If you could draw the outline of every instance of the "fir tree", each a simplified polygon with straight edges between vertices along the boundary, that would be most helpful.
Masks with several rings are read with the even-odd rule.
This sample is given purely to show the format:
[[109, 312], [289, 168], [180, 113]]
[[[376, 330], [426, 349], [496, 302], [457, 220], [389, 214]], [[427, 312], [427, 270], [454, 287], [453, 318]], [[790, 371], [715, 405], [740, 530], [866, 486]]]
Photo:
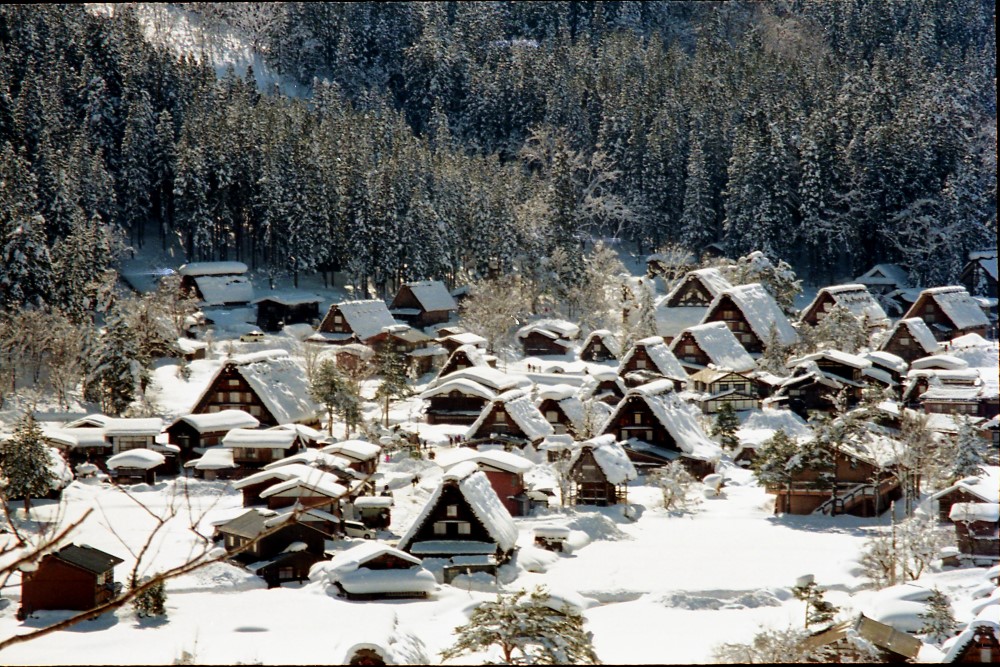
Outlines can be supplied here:
[[782, 429], [778, 429], [771, 437], [763, 442], [757, 449], [751, 463], [751, 469], [760, 484], [769, 489], [790, 488], [793, 478], [792, 462], [798, 451], [798, 447], [795, 441]]
[[714, 424], [711, 431], [711, 435], [717, 438], [724, 449], [729, 452], [734, 452], [740, 443], [736, 433], [740, 425], [738, 416], [730, 401], [724, 401], [721, 405], [716, 415]]
[[935, 588], [926, 603], [928, 609], [918, 615], [925, 622], [920, 632], [926, 635], [927, 640], [939, 645], [954, 635], [956, 623], [950, 602], [947, 597], [939, 590]]
[[[132, 605], [136, 612], [137, 616], [141, 618], [154, 617], [164, 617], [167, 613], [165, 604], [167, 598], [164, 580], [159, 580], [135, 596], [132, 601]], [[133, 588], [145, 585], [149, 580], [148, 578], [137, 582], [133, 582]]]
[[360, 413], [360, 399], [352, 384], [337, 368], [335, 363], [329, 359], [324, 359], [319, 364], [312, 376], [310, 383], [310, 396], [318, 403], [326, 408], [328, 416], [328, 432], [332, 437], [333, 421], [333, 414], [338, 411], [347, 424], [348, 434]]
[[43, 439], [43, 432], [29, 411], [16, 424], [12, 437], [3, 447], [0, 459], [0, 472], [5, 483], [2, 492], [5, 500], [22, 498], [26, 514], [30, 509], [30, 501], [32, 497], [42, 497], [51, 491], [55, 479], [50, 467], [49, 453]]
[[810, 625], [816, 625], [830, 622], [838, 611], [836, 607], [823, 598], [824, 589], [818, 586], [812, 578], [812, 576], [804, 577], [802, 581], [792, 588], [793, 595], [798, 599], [806, 603], [804, 626], [807, 630]]
[[969, 420], [963, 418], [956, 436], [954, 450], [954, 458], [951, 465], [950, 478], [953, 483], [966, 477], [983, 475], [986, 463], [981, 451], [981, 439], [978, 435], [975, 428]]
[[389, 408], [391, 402], [410, 396], [412, 391], [408, 383], [407, 368], [405, 357], [399, 352], [393, 349], [390, 344], [386, 344], [376, 353], [375, 362], [377, 372], [381, 377], [381, 383], [375, 394], [375, 398], [383, 402], [383, 410], [384, 426], [389, 427]]
[[134, 332], [123, 314], [117, 309], [111, 313], [104, 333], [101, 338], [95, 366], [89, 378], [89, 383], [94, 386], [102, 406], [102, 411], [113, 416], [120, 416], [131, 404], [137, 396], [137, 386], [140, 380], [141, 368], [139, 361], [139, 348]]

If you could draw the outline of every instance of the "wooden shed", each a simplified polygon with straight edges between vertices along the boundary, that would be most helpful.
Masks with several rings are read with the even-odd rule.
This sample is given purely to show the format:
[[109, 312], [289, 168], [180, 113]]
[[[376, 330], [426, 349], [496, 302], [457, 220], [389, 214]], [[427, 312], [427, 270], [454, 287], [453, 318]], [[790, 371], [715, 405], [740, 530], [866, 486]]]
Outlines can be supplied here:
[[21, 614], [26, 615], [38, 610], [90, 610], [113, 599], [121, 587], [114, 580], [114, 567], [124, 561], [120, 558], [86, 545], [71, 545], [42, 558], [36, 571], [22, 573], [21, 596]]
[[625, 451], [615, 440], [614, 435], [604, 435], [581, 443], [580, 448], [575, 452], [570, 464], [569, 475], [571, 481], [569, 497], [566, 502], [571, 505], [589, 505], [606, 506], [628, 502], [628, 482], [636, 478], [636, 470]]

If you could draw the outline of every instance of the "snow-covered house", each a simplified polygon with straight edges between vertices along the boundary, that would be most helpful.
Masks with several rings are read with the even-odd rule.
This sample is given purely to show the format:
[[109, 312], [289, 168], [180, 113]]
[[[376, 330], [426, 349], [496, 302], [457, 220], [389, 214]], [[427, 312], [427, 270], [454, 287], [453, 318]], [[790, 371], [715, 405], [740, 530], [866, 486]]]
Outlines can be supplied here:
[[705, 315], [701, 323], [724, 322], [730, 329], [745, 349], [752, 354], [763, 352], [773, 334], [778, 343], [786, 346], [795, 343], [798, 339], [798, 335], [772, 296], [758, 282], [725, 290], [716, 296]]
[[192, 408], [191, 414], [214, 413], [232, 409], [245, 411], [257, 419], [264, 426], [293, 423], [319, 426], [318, 407], [309, 396], [308, 385], [304, 370], [283, 350], [270, 350], [233, 357], [224, 361]]
[[680, 282], [669, 291], [663, 304], [664, 307], [671, 308], [696, 306], [701, 307], [708, 307], [719, 294], [733, 287], [723, 275], [719, 268], [705, 268], [688, 272]]
[[295, 454], [298, 450], [295, 433], [287, 430], [253, 429], [236, 428], [228, 431], [221, 441], [222, 446], [233, 450], [233, 461], [245, 471], [257, 469], [275, 460]]
[[328, 558], [325, 553], [327, 534], [296, 519], [294, 514], [285, 514], [281, 523], [268, 525], [268, 520], [277, 516], [273, 511], [251, 509], [245, 513], [216, 527], [216, 535], [222, 539], [224, 548], [231, 553], [232, 560], [244, 564], [248, 569], [264, 579], [270, 588], [280, 586], [282, 582], [308, 580], [310, 568], [318, 562]]
[[199, 457], [188, 460], [183, 466], [187, 469], [191, 469], [193, 474], [197, 478], [209, 481], [220, 479], [229, 479], [240, 467], [234, 462], [232, 449], [217, 446], [206, 449], [203, 454]]
[[114, 455], [108, 458], [106, 465], [112, 480], [117, 483], [125, 482], [155, 484], [156, 480], [156, 468], [163, 466], [165, 459], [164, 454], [147, 449], [132, 449]]
[[705, 368], [691, 376], [690, 381], [691, 389], [700, 395], [695, 401], [703, 413], [712, 414], [717, 413], [723, 403], [728, 403], [737, 411], [755, 409], [759, 408], [762, 391], [761, 385], [753, 374], [748, 372], [737, 372], [721, 368]]
[[454, 372], [473, 367], [488, 367], [495, 368], [497, 360], [494, 356], [486, 354], [483, 349], [472, 345], [466, 344], [454, 349], [436, 376], [435, 382]]
[[991, 503], [974, 502], [970, 503], [954, 503], [949, 512], [949, 518], [955, 526], [957, 544], [960, 553], [977, 562], [991, 563], [1000, 560], [1000, 503]]
[[228, 431], [236, 428], [249, 429], [257, 428], [260, 423], [257, 418], [242, 410], [228, 409], [217, 412], [186, 415], [177, 419], [165, 429], [170, 442], [180, 447], [181, 461], [188, 461], [197, 456], [200, 450], [220, 444], [222, 439]]
[[520, 328], [516, 334], [517, 339], [521, 342], [524, 355], [529, 356], [562, 355], [570, 352], [578, 339], [580, 331], [579, 325], [566, 321], [557, 319], [545, 319], [530, 323]]
[[358, 342], [368, 345], [373, 345], [385, 337], [385, 330], [390, 327], [401, 325], [395, 320], [384, 302], [379, 299], [348, 301], [331, 305], [320, 326], [318, 331], [328, 343], [341, 344]]
[[593, 432], [601, 427], [611, 411], [610, 405], [599, 400], [582, 400], [577, 394], [578, 388], [569, 385], [560, 384], [540, 388], [538, 395], [538, 410], [551, 425], [555, 434], [583, 434]]
[[710, 366], [727, 369], [738, 372], [749, 371], [755, 369], [755, 361], [743, 347], [724, 322], [712, 322], [691, 327], [681, 332], [671, 343], [671, 351], [688, 373], [693, 374]]
[[351, 439], [330, 444], [323, 447], [320, 451], [327, 454], [337, 455], [349, 461], [349, 467], [365, 475], [372, 475], [378, 467], [379, 457], [382, 450], [381, 446], [363, 440]]
[[315, 325], [319, 320], [319, 304], [323, 301], [322, 297], [310, 293], [294, 291], [276, 291], [252, 300], [257, 307], [257, 315], [256, 324], [261, 330], [269, 332], [276, 332], [281, 330], [283, 326], [293, 324], [306, 324]]
[[319, 475], [322, 471], [310, 465], [302, 463], [288, 463], [284, 465], [273, 467], [268, 467], [233, 482], [233, 488], [242, 492], [244, 508], [260, 504], [267, 504], [261, 496], [263, 491], [280, 483], [293, 479], [310, 479]]
[[453, 314], [457, 312], [458, 307], [454, 299], [441, 281], [416, 281], [402, 284], [389, 306], [390, 313], [398, 319], [412, 326], [421, 328], [448, 321]]
[[940, 521], [948, 521], [952, 506], [958, 503], [1000, 503], [1000, 469], [996, 466], [987, 466], [982, 475], [965, 478], [948, 487], [937, 492], [930, 496], [927, 501], [930, 511], [936, 511]]
[[516, 389], [526, 389], [532, 385], [531, 380], [522, 375], [507, 374], [488, 366], [474, 366], [455, 371], [434, 381], [419, 397], [427, 401], [425, 416], [428, 424], [451, 424], [464, 425], [474, 423], [486, 405], [503, 393]]
[[959, 283], [964, 286], [970, 295], [995, 299], [998, 295], [998, 253], [997, 248], [969, 252], [969, 260], [959, 276]]
[[524, 477], [535, 465], [529, 460], [516, 454], [500, 450], [489, 450], [479, 451], [463, 447], [442, 453], [435, 461], [446, 470], [465, 461], [473, 461], [487, 477], [498, 497], [512, 516], [524, 516], [529, 512], [530, 501], [526, 493]]
[[891, 353], [901, 358], [907, 362], [911, 362], [919, 358], [937, 353], [941, 349], [941, 345], [936, 339], [924, 320], [918, 317], [899, 319], [882, 341], [879, 347], [880, 351]]
[[686, 382], [688, 375], [684, 368], [659, 336], [651, 336], [637, 341], [621, 358], [618, 369], [618, 375], [622, 377], [628, 386], [633, 387], [658, 378], [665, 378], [671, 381], [675, 390], [681, 390]]
[[969, 294], [963, 286], [947, 286], [923, 290], [915, 302], [905, 314], [904, 318], [918, 317], [924, 321], [937, 341], [946, 341], [959, 336], [970, 333], [985, 335], [989, 325], [989, 320], [977, 302]]
[[794, 412], [806, 418], [811, 411], [831, 412], [837, 409], [833, 399], [839, 392], [843, 392], [847, 407], [854, 407], [861, 399], [863, 390], [869, 381], [893, 382], [886, 374], [879, 371], [872, 373], [872, 362], [863, 357], [834, 350], [822, 350], [819, 352], [790, 360], [789, 365], [793, 370], [792, 375], [781, 383], [768, 401], [772, 403], [784, 402]]
[[348, 494], [348, 489], [339, 483], [339, 478], [331, 473], [316, 470], [312, 473], [303, 477], [297, 476], [275, 484], [261, 491], [260, 498], [266, 500], [268, 508], [274, 510], [296, 505], [313, 509], [320, 509], [328, 512], [339, 513], [339, 500]]
[[337, 554], [329, 561], [315, 565], [309, 575], [311, 580], [321, 582], [350, 600], [364, 600], [406, 598], [425, 598], [437, 589], [437, 583], [433, 574], [423, 567], [420, 559], [388, 545], [374, 542], [364, 542]]
[[635, 479], [637, 474], [633, 464], [623, 447], [615, 441], [615, 436], [608, 434], [580, 443], [580, 448], [575, 451], [571, 460], [568, 475], [571, 482], [568, 504], [573, 505], [583, 504], [605, 506], [628, 502], [627, 489], [628, 482]]
[[543, 438], [553, 433], [553, 428], [534, 404], [526, 390], [515, 389], [499, 395], [488, 404], [466, 433], [467, 440], [496, 439], [524, 444], [532, 444], [540, 442]]
[[845, 309], [858, 320], [865, 323], [868, 328], [880, 328], [889, 326], [889, 320], [880, 304], [872, 297], [865, 285], [856, 283], [821, 288], [814, 299], [802, 312], [800, 321], [815, 327], [835, 306]]
[[598, 329], [590, 333], [585, 340], [578, 355], [581, 361], [600, 362], [617, 360], [621, 354], [621, 346], [616, 337], [608, 329]]
[[579, 393], [580, 400], [597, 400], [612, 406], [617, 404], [624, 396], [628, 389], [623, 378], [619, 376], [617, 370], [609, 369], [590, 373]]
[[155, 449], [157, 436], [163, 431], [163, 421], [159, 418], [115, 418], [109, 417], [104, 420], [103, 428], [104, 435], [111, 447], [111, 452], [115, 454], [132, 449]]
[[871, 294], [886, 295], [897, 290], [910, 288], [910, 284], [908, 272], [900, 266], [895, 264], [876, 264], [866, 272], [856, 278], [854, 282], [865, 286]]
[[449, 352], [453, 352], [458, 348], [465, 345], [470, 345], [482, 350], [486, 350], [488, 343], [487, 339], [481, 336], [464, 330], [456, 331], [457, 327], [448, 327], [438, 330], [438, 336], [436, 340]]
[[380, 350], [388, 348], [399, 354], [405, 355], [408, 371], [414, 375], [419, 376], [429, 372], [441, 364], [448, 355], [447, 350], [441, 346], [431, 337], [419, 330], [405, 325], [396, 325], [385, 329], [384, 337], [376, 343], [375, 349]]
[[958, 636], [948, 640], [943, 646], [945, 652], [941, 663], [970, 663], [993, 664], [1000, 663], [1000, 605], [993, 605], [985, 606]]
[[612, 434], [616, 441], [623, 443], [630, 459], [637, 463], [647, 465], [663, 465], [679, 458], [695, 475], [701, 477], [714, 471], [715, 464], [721, 455], [721, 450], [717, 444], [710, 440], [699, 425], [693, 408], [678, 397], [672, 390], [672, 383], [667, 380], [659, 380], [630, 390], [612, 413], [603, 430], [603, 435]]
[[195, 295], [205, 306], [223, 306], [248, 305], [254, 300], [254, 293], [252, 285], [247, 275], [248, 268], [245, 263], [234, 261], [188, 263], [180, 267], [178, 271], [181, 277], [181, 290], [186, 293]]
[[915, 637], [864, 615], [860, 614], [855, 618], [848, 619], [816, 632], [803, 639], [801, 645], [808, 649], [824, 648], [829, 657], [825, 658], [826, 662], [850, 662], [858, 656], [857, 644], [862, 641], [871, 644], [878, 652], [879, 662], [896, 663], [906, 663], [919, 662], [917, 658], [924, 644]]
[[439, 484], [397, 545], [399, 549], [422, 558], [439, 558], [472, 570], [495, 571], [496, 566], [508, 561], [516, 546], [518, 531], [511, 516], [490, 484], [485, 474], [479, 471], [475, 462], [467, 461], [455, 466], [444, 474]]

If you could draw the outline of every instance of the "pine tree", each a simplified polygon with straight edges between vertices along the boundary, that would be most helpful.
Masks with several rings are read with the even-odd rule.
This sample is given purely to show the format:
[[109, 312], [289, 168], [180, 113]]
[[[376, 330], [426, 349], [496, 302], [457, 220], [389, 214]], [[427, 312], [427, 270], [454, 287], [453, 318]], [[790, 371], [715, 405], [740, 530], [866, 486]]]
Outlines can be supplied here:
[[769, 489], [777, 489], [791, 485], [793, 478], [791, 463], [798, 451], [798, 445], [783, 429], [779, 429], [759, 446], [751, 463], [751, 469], [760, 484]]
[[592, 642], [592, 635], [584, 630], [582, 616], [568, 609], [558, 612], [546, 605], [549, 596], [544, 588], [535, 588], [525, 600], [526, 591], [498, 595], [495, 601], [485, 602], [476, 607], [466, 624], [456, 628], [457, 638], [455, 644], [440, 653], [444, 659], [453, 659], [469, 653], [482, 653], [494, 647], [500, 648], [502, 664], [599, 664]]
[[[137, 616], [141, 618], [152, 617], [164, 617], [167, 613], [165, 604], [167, 598], [164, 581], [160, 580], [153, 584], [143, 591], [137, 594], [133, 599], [131, 603], [136, 612]], [[149, 579], [145, 578], [137, 582], [133, 582], [133, 588], [136, 588], [147, 583]]]
[[963, 418], [955, 439], [954, 456], [950, 472], [950, 478], [953, 483], [966, 477], [983, 475], [986, 462], [981, 451], [981, 439], [978, 435], [975, 428], [969, 420]]
[[954, 635], [956, 623], [950, 602], [947, 597], [939, 590], [935, 588], [926, 603], [927, 607], [926, 611], [918, 615], [925, 622], [920, 632], [926, 635], [927, 640], [939, 645]]
[[102, 411], [109, 415], [120, 416], [131, 404], [137, 396], [137, 389], [142, 371], [139, 361], [139, 348], [135, 335], [124, 314], [116, 308], [110, 315], [103, 335], [102, 335], [94, 369], [87, 380], [95, 389], [102, 406]]
[[4, 445], [0, 459], [0, 472], [5, 483], [2, 492], [5, 500], [23, 498], [25, 512], [30, 511], [30, 498], [43, 496], [51, 491], [55, 479], [50, 467], [49, 453], [43, 439], [43, 433], [32, 415], [29, 411], [17, 422], [11, 439]]
[[328, 416], [328, 433], [332, 435], [334, 413], [338, 411], [346, 423], [348, 434], [360, 415], [360, 398], [350, 381], [341, 373], [332, 360], [324, 359], [319, 364], [312, 376], [310, 383], [310, 396], [318, 403], [326, 408]]
[[406, 358], [399, 352], [392, 348], [391, 344], [386, 344], [377, 353], [375, 359], [375, 366], [382, 381], [375, 394], [375, 399], [384, 401], [383, 408], [384, 426], [389, 427], [388, 413], [391, 402], [410, 396], [412, 391], [408, 383]]
[[792, 589], [793, 596], [806, 603], [804, 627], [808, 629], [810, 625], [824, 624], [832, 620], [839, 609], [823, 598], [824, 589], [818, 586], [811, 576], [806, 577]]
[[720, 407], [716, 415], [715, 421], [711, 431], [711, 435], [717, 438], [724, 449], [728, 452], [734, 452], [740, 443], [736, 433], [740, 426], [739, 419], [731, 402], [725, 400]]

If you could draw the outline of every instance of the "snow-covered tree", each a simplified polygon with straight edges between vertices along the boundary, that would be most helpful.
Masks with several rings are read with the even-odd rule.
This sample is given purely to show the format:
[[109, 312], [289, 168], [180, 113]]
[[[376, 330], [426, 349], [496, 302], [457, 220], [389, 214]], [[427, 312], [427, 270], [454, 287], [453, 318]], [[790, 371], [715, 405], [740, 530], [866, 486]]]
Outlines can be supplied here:
[[982, 451], [982, 440], [978, 435], [975, 428], [968, 419], [962, 419], [954, 442], [954, 456], [951, 460], [949, 475], [950, 481], [953, 483], [966, 477], [982, 475], [986, 464]]
[[513, 328], [520, 325], [526, 318], [529, 308], [518, 280], [512, 276], [506, 276], [492, 280], [483, 280], [470, 286], [470, 294], [462, 304], [460, 314], [460, 320], [466, 327], [487, 339], [489, 352], [495, 353], [507, 342], [507, 338]]
[[571, 610], [555, 611], [546, 604], [550, 597], [544, 588], [537, 587], [528, 596], [526, 591], [498, 595], [496, 600], [482, 603], [472, 612], [468, 623], [455, 629], [457, 639], [453, 645], [440, 653], [444, 659], [453, 659], [470, 653], [484, 653], [495, 647], [500, 651], [500, 664], [598, 664], [599, 660], [593, 648], [591, 633], [584, 631], [582, 616]]
[[319, 362], [310, 379], [310, 396], [318, 403], [326, 407], [328, 418], [328, 432], [331, 436], [333, 432], [333, 417], [335, 412], [340, 414], [347, 426], [347, 433], [349, 433], [359, 417], [361, 400], [355, 389], [354, 385], [340, 371], [331, 359], [324, 359]]
[[43, 440], [43, 432], [29, 411], [18, 420], [11, 438], [3, 447], [0, 457], [0, 478], [3, 482], [0, 492], [5, 503], [12, 499], [23, 499], [25, 511], [29, 511], [31, 498], [38, 498], [49, 493], [55, 480], [50, 468], [50, 459], [48, 449]]
[[783, 630], [763, 630], [755, 635], [749, 643], [724, 643], [714, 649], [713, 654], [716, 661], [723, 664], [782, 664], [815, 662], [819, 663], [826, 662], [833, 656], [833, 651], [828, 647], [823, 646], [815, 647], [808, 646], [804, 640], [810, 635], [807, 631], [796, 628], [788, 628]]
[[868, 538], [865, 543], [860, 562], [865, 575], [876, 589], [919, 578], [937, 557], [942, 546], [946, 543], [946, 539], [934, 518], [929, 516], [913, 516], [899, 522], [894, 522], [889, 530], [882, 530]]
[[383, 403], [383, 410], [384, 426], [389, 427], [389, 420], [388, 415], [391, 402], [411, 396], [412, 391], [408, 383], [407, 364], [404, 356], [387, 344], [376, 353], [374, 364], [382, 381], [375, 393], [375, 398]]
[[762, 251], [754, 251], [737, 259], [735, 263], [723, 266], [723, 272], [728, 281], [735, 286], [756, 283], [760, 283], [771, 295], [786, 315], [794, 316], [798, 313], [794, 307], [794, 300], [802, 291], [802, 282], [788, 263], [779, 259], [776, 264]]
[[716, 438], [725, 450], [733, 453], [740, 443], [736, 433], [740, 425], [739, 419], [731, 402], [726, 401], [721, 404], [718, 410], [711, 431], [711, 435]]
[[816, 625], [828, 623], [832, 620], [838, 611], [838, 608], [824, 598], [825, 589], [817, 585], [810, 575], [791, 589], [795, 598], [806, 603], [804, 626], [807, 630], [810, 625]]
[[104, 413], [119, 416], [129, 407], [138, 394], [138, 387], [142, 372], [142, 367], [139, 361], [139, 346], [134, 332], [128, 322], [126, 316], [116, 308], [110, 315], [105, 331], [101, 338], [96, 360], [95, 366], [88, 379], [88, 384], [94, 387]]
[[852, 354], [856, 353], [863, 347], [868, 345], [868, 326], [840, 305], [835, 305], [815, 326], [804, 325], [802, 335], [803, 341], [800, 347], [803, 352], [810, 352], [826, 349], [833, 349]]
[[672, 511], [686, 511], [699, 502], [696, 492], [697, 479], [678, 461], [672, 461], [671, 463], [650, 473], [649, 478], [653, 486], [657, 487], [661, 490], [664, 510]]
[[[132, 601], [132, 605], [136, 612], [137, 616], [141, 618], [150, 617], [163, 617], [167, 615], [166, 606], [166, 601], [167, 597], [165, 587], [165, 581], [159, 580], [136, 594]], [[144, 584], [150, 579], [145, 578], [137, 583]], [[134, 582], [132, 588], [137, 588]]]
[[935, 588], [926, 603], [927, 607], [926, 611], [918, 615], [925, 622], [920, 632], [926, 635], [926, 639], [938, 645], [955, 635], [956, 622], [950, 601], [944, 593]]

